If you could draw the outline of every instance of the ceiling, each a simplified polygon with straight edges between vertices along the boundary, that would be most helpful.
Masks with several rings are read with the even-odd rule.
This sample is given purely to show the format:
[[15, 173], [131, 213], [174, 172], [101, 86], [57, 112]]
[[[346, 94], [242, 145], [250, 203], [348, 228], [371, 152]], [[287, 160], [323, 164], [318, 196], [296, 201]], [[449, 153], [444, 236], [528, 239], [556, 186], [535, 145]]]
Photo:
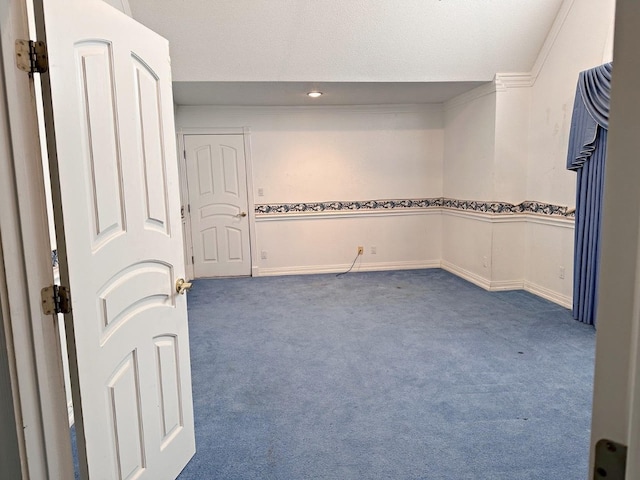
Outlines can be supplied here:
[[273, 105], [308, 104], [309, 99], [303, 95], [311, 84], [321, 85], [326, 94], [319, 100], [325, 104], [400, 103], [425, 103], [443, 101], [483, 82], [491, 81], [496, 73], [530, 72], [563, 1], [572, 0], [129, 0], [132, 16], [169, 40], [177, 104], [236, 104]]

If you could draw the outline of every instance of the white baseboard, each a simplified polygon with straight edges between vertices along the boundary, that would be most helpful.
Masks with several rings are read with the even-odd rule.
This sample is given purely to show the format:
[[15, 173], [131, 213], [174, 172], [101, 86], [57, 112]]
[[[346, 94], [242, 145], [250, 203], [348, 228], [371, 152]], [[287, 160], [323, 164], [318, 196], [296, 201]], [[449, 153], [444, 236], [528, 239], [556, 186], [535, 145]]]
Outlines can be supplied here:
[[441, 263], [441, 268], [489, 291], [524, 290], [538, 296], [569, 309], [572, 308], [572, 298], [542, 286], [524, 280], [491, 281], [479, 275], [462, 268], [449, 262], [443, 260]]
[[[346, 272], [351, 265], [349, 264], [340, 264], [336, 265], [326, 265], [306, 266], [262, 268], [254, 269], [254, 276], [269, 276], [292, 275], [321, 274]], [[395, 262], [365, 263], [360, 264], [356, 263], [351, 271], [355, 273], [360, 272], [419, 269], [434, 268], [440, 268], [440, 260], [433, 260], [431, 261], [417, 261]]]
[[477, 274], [460, 267], [447, 261], [443, 260], [441, 262], [441, 268], [474, 284], [486, 290], [491, 290], [491, 281], [488, 279]]
[[573, 304], [572, 297], [561, 294], [542, 286], [529, 282], [524, 282], [524, 290], [546, 299], [552, 302], [562, 306], [566, 308], [571, 309]]
[[490, 286], [489, 291], [499, 291], [522, 290], [524, 287], [524, 280], [505, 280], [503, 281], [490, 281]]
[[[513, 280], [492, 281], [475, 273], [444, 260], [433, 260], [428, 261], [389, 262], [356, 264], [351, 272], [361, 272], [378, 271], [441, 268], [474, 284], [488, 291], [524, 290], [567, 308], [572, 308], [572, 298], [547, 288], [521, 279]], [[346, 272], [351, 264], [339, 264], [337, 265], [323, 265], [265, 268], [254, 266], [252, 272], [253, 276], [270, 276], [293, 275], [324, 274]]]

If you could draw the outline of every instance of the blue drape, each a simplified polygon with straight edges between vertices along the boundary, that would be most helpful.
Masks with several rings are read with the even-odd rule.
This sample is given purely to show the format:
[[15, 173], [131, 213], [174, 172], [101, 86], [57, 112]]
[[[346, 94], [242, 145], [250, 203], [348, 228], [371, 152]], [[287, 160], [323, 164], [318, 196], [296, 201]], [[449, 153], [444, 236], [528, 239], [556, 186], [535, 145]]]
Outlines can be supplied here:
[[599, 273], [599, 262], [601, 215], [604, 181], [604, 168], [606, 152], [609, 113], [612, 64], [608, 63], [580, 73], [574, 104], [569, 143], [567, 162], [567, 168], [577, 172], [574, 268], [573, 303], [573, 317], [584, 323], [595, 325], [597, 305], [597, 289]]

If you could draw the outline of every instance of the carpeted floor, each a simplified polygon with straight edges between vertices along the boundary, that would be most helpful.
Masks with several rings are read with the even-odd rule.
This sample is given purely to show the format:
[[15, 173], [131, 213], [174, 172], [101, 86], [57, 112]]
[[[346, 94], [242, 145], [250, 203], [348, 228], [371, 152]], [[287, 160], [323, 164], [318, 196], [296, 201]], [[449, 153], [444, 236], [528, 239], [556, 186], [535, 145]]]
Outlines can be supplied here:
[[408, 271], [284, 277], [198, 280], [189, 295], [189, 312], [197, 452], [179, 478], [183, 480], [224, 479], [348, 479], [510, 480], [529, 479], [585, 480], [587, 470], [595, 333], [593, 328], [574, 321], [566, 309], [522, 291], [489, 293], [440, 269]]

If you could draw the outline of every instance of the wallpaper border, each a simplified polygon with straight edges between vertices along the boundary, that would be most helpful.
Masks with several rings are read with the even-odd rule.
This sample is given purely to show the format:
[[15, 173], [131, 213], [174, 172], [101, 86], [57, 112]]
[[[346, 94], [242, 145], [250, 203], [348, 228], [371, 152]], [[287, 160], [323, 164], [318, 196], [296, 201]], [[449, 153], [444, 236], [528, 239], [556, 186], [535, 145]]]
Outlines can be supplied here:
[[255, 206], [256, 216], [309, 213], [334, 212], [351, 212], [356, 211], [422, 209], [442, 208], [492, 214], [517, 214], [528, 213], [540, 215], [570, 218], [575, 218], [575, 210], [568, 207], [535, 201], [524, 201], [518, 204], [514, 204], [506, 202], [484, 201], [453, 199], [444, 197], [433, 197], [435, 198], [374, 200], [358, 201], [339, 201], [299, 203], [259, 204]]

